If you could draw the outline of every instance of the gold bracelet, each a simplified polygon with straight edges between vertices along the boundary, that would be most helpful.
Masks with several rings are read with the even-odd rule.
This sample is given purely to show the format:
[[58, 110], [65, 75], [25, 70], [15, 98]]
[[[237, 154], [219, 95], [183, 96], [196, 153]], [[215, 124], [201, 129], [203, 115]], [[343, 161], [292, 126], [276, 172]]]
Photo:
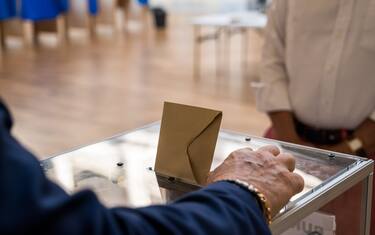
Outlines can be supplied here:
[[223, 180], [225, 181], [234, 183], [249, 190], [252, 194], [256, 195], [261, 205], [263, 213], [264, 216], [268, 225], [270, 225], [272, 220], [271, 211], [271, 209], [266, 198], [264, 194], [259, 191], [255, 186], [244, 181], [238, 179], [232, 180], [233, 179], [229, 179], [227, 180]]

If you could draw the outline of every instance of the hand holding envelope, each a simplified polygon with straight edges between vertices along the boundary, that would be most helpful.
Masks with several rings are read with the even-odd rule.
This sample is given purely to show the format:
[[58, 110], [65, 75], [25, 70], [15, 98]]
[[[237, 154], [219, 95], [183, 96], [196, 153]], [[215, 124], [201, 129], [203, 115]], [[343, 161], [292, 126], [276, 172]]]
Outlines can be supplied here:
[[222, 118], [222, 112], [218, 111], [166, 102], [165, 101], [164, 107], [155, 166], [155, 171], [164, 175], [179, 178], [191, 183], [202, 185], [206, 183], [206, 179], [211, 167], [215, 148]]

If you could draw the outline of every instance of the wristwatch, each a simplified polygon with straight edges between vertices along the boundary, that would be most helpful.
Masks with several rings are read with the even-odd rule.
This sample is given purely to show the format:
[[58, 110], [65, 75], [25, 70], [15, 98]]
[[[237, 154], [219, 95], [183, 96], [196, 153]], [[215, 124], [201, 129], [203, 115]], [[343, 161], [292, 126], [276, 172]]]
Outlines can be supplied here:
[[363, 142], [358, 137], [354, 137], [354, 138], [348, 140], [347, 143], [351, 151], [358, 156], [365, 157], [366, 157], [366, 152], [363, 147]]

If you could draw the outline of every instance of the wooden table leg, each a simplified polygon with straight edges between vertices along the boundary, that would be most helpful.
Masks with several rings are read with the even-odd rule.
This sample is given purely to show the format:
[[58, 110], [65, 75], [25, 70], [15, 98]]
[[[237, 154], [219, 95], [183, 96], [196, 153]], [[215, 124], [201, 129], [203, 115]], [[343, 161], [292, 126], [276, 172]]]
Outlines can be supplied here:
[[130, 16], [130, 10], [132, 2], [131, 0], [122, 0], [123, 2], [124, 15], [125, 25], [124, 23], [125, 27], [129, 22]]
[[67, 15], [63, 14], [59, 16], [58, 16], [56, 20], [57, 31], [57, 35], [59, 43], [64, 44], [66, 44], [67, 43], [69, 39], [68, 32], [68, 24]]
[[226, 60], [224, 61], [226, 70], [225, 72], [228, 76], [230, 74], [231, 62], [231, 57], [230, 59], [231, 53], [231, 33], [230, 28], [225, 28], [224, 30], [223, 28], [224, 34], [224, 54], [223, 58]]
[[215, 38], [216, 50], [215, 55], [216, 53], [216, 65], [215, 63], [216, 69], [216, 76], [218, 77], [221, 73], [222, 62], [221, 49], [222, 42], [221, 39], [221, 28], [219, 28], [216, 33]]
[[3, 50], [4, 49], [6, 45], [5, 40], [5, 27], [4, 22], [0, 21], [0, 50]]
[[130, 11], [131, 3], [130, 1], [126, 1], [124, 4], [123, 8], [124, 16], [124, 25], [127, 25], [129, 23], [130, 17]]
[[144, 26], [145, 30], [147, 30], [147, 31], [151, 28], [150, 24], [151, 20], [150, 19], [152, 15], [151, 8], [147, 5], [140, 7], [142, 8], [141, 12], [142, 10], [142, 22]]
[[245, 27], [244, 29], [241, 29], [242, 39], [242, 70], [244, 74], [247, 74], [248, 70], [247, 72], [248, 59], [249, 43], [248, 31]]
[[[129, 0], [114, 0], [113, 3], [113, 19], [114, 29], [117, 31], [122, 31], [126, 25], [127, 25], [130, 18], [129, 15], [130, 15], [131, 1]], [[120, 20], [119, 13], [118, 15], [120, 9], [122, 11], [121, 14], [122, 18]]]
[[119, 29], [118, 16], [118, 0], [113, 0], [113, 4], [111, 8], [112, 8], [112, 22], [113, 30], [116, 31]]
[[30, 47], [32, 47], [36, 45], [37, 41], [37, 34], [34, 22], [32, 21], [27, 20], [23, 22], [23, 34], [25, 46]]
[[194, 77], [195, 79], [199, 79], [200, 73], [201, 53], [201, 48], [200, 33], [201, 29], [200, 26], [194, 26], [194, 47], [193, 51], [194, 55], [193, 56], [193, 67]]
[[96, 26], [97, 28], [97, 17], [94, 15], [90, 15], [92, 14], [88, 13], [87, 20], [87, 25], [89, 36], [91, 40], [95, 40], [97, 35]]

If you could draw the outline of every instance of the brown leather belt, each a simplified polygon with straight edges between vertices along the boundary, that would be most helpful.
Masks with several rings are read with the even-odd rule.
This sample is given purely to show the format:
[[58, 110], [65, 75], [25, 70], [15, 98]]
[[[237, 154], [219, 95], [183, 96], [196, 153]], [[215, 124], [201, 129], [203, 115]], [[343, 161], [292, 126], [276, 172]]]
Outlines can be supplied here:
[[309, 126], [295, 119], [295, 125], [297, 133], [300, 137], [314, 144], [323, 145], [333, 145], [338, 144], [346, 140], [352, 136], [354, 132], [353, 130], [341, 129], [321, 129]]

